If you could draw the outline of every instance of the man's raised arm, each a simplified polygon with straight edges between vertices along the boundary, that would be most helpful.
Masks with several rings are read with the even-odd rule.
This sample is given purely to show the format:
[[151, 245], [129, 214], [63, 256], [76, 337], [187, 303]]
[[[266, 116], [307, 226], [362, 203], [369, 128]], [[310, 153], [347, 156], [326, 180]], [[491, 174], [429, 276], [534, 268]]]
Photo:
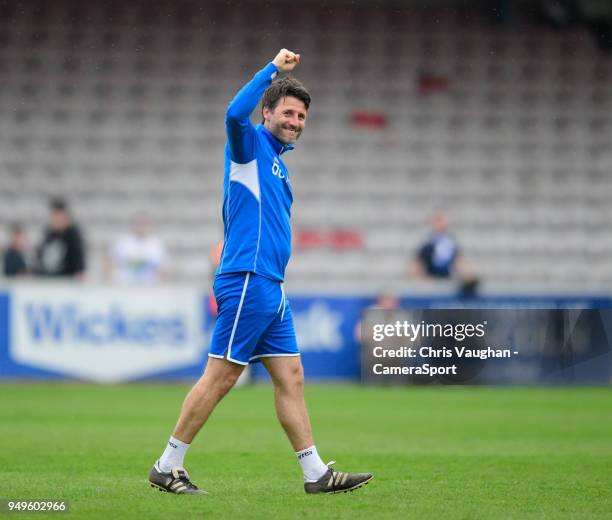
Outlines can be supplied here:
[[286, 49], [281, 49], [272, 62], [259, 71], [236, 95], [229, 105], [226, 114], [226, 130], [232, 158], [235, 162], [243, 164], [249, 162], [255, 158], [254, 143], [254, 129], [250, 121], [250, 115], [256, 107], [264, 92], [278, 72], [288, 72], [294, 69], [300, 60], [300, 55]]

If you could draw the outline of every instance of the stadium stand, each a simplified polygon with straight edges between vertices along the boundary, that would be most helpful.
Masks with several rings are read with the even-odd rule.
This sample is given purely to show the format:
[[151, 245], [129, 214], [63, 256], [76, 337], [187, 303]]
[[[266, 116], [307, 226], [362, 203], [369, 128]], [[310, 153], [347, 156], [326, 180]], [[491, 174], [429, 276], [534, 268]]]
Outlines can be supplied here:
[[[39, 235], [49, 195], [63, 195], [72, 202], [90, 245], [90, 276], [95, 280], [112, 237], [138, 213], [151, 213], [173, 261], [175, 279], [208, 284], [210, 247], [222, 237], [221, 196], [225, 106], [238, 87], [282, 46], [299, 50], [304, 57], [298, 76], [312, 90], [313, 104], [299, 150], [286, 156], [296, 194], [293, 228], [327, 233], [348, 228], [364, 239], [359, 248], [297, 248], [288, 272], [292, 287], [382, 287], [405, 277], [408, 260], [422, 239], [428, 216], [437, 208], [444, 208], [478, 273], [488, 282], [523, 287], [585, 290], [612, 289], [612, 175], [612, 64], [583, 29], [556, 31], [526, 22], [504, 29], [489, 24], [480, 11], [380, 6], [309, 5], [303, 8], [297, 26], [287, 11], [252, 1], [239, 9], [227, 9], [224, 3], [70, 2], [7, 3], [0, 29], [0, 222], [20, 220], [31, 238]], [[384, 125], [354, 125], [354, 115], [379, 114]]]

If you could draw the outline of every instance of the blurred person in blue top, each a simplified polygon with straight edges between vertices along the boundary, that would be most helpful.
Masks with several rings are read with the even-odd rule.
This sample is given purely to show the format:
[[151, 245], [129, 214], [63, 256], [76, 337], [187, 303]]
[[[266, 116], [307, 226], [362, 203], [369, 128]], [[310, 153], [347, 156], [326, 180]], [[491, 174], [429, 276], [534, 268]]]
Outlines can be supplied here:
[[[372, 474], [338, 472], [322, 462], [313, 441], [309, 416], [304, 399], [304, 374], [296, 339], [291, 308], [283, 287], [285, 271], [291, 252], [290, 218], [293, 195], [289, 172], [282, 159], [283, 154], [293, 149], [304, 129], [311, 98], [304, 86], [292, 77], [275, 78], [278, 74], [291, 72], [300, 62], [300, 55], [282, 48], [274, 59], [258, 72], [237, 94], [227, 108], [223, 209], [224, 234], [223, 247], [213, 286], [218, 312], [205, 372], [186, 397], [177, 423], [162, 455], [150, 471], [149, 480], [152, 486], [176, 494], [201, 494], [206, 493], [192, 483], [183, 466], [185, 452], [216, 406], [235, 383], [246, 365], [262, 361], [273, 382], [277, 416], [289, 439], [303, 472], [306, 493], [334, 493], [356, 489], [371, 480]], [[262, 100], [262, 122], [255, 127], [249, 117]], [[271, 461], [269, 471], [275, 471]]]
[[430, 223], [431, 229], [427, 237], [418, 250], [413, 260], [410, 270], [410, 277], [416, 279], [432, 279], [437, 280], [456, 279], [460, 282], [459, 295], [464, 296], [472, 296], [476, 294], [478, 280], [472, 270], [470, 264], [462, 252], [455, 236], [450, 230], [447, 216], [441, 212], [436, 212], [432, 217]]
[[5, 277], [9, 278], [22, 276], [28, 274], [28, 267], [26, 259], [25, 247], [25, 234], [23, 228], [20, 223], [15, 223], [10, 227], [8, 244], [3, 255], [3, 270]]

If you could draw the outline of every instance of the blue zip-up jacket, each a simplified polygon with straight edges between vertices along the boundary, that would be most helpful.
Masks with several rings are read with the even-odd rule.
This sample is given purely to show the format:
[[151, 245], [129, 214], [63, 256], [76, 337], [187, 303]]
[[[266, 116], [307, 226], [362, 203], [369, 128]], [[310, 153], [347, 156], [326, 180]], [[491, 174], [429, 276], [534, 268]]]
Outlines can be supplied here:
[[217, 274], [240, 272], [251, 272], [282, 282], [291, 251], [290, 211], [293, 199], [288, 173], [280, 157], [282, 153], [293, 148], [291, 144], [284, 145], [278, 140], [262, 125], [252, 126], [250, 115], [258, 104], [264, 92], [278, 72], [277, 66], [271, 62], [253, 77], [236, 95], [228, 107], [226, 114], [227, 143], [225, 149], [224, 194], [223, 205], [224, 245]]

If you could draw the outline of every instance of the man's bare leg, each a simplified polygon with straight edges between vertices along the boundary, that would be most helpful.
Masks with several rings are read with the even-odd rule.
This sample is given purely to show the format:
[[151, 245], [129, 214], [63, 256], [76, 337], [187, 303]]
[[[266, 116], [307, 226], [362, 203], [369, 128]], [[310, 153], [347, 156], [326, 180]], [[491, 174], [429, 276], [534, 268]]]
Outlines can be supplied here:
[[313, 442], [309, 416], [304, 398], [304, 376], [300, 356], [261, 358], [273, 381], [277, 416], [293, 447], [304, 474], [304, 485], [306, 493], [334, 493], [352, 491], [369, 482], [372, 478], [371, 473], [348, 473], [335, 471], [325, 465], [322, 461]]
[[149, 474], [149, 481], [152, 486], [164, 491], [180, 494], [207, 494], [191, 482], [189, 476], [183, 467], [183, 458], [191, 442], [205, 423], [216, 406], [234, 385], [245, 367], [220, 358], [209, 357], [205, 372], [192, 388], [184, 400], [178, 421], [165, 450], [160, 458], [154, 465]]
[[313, 445], [310, 421], [304, 398], [304, 376], [300, 356], [278, 357], [261, 358], [272, 379], [274, 388], [276, 412], [279, 421], [285, 431], [294, 450], [299, 451]]
[[274, 388], [276, 412], [279, 421], [285, 431], [303, 469], [305, 480], [316, 481], [328, 471], [328, 467], [323, 463], [319, 456], [313, 441], [310, 420], [304, 397], [304, 375], [300, 357], [294, 356], [261, 358], [272, 379]]
[[173, 433], [173, 437], [189, 445], [209, 417], [216, 406], [235, 384], [243, 370], [244, 366], [220, 358], [209, 357], [205, 372], [188, 393], [183, 403], [179, 418]]

